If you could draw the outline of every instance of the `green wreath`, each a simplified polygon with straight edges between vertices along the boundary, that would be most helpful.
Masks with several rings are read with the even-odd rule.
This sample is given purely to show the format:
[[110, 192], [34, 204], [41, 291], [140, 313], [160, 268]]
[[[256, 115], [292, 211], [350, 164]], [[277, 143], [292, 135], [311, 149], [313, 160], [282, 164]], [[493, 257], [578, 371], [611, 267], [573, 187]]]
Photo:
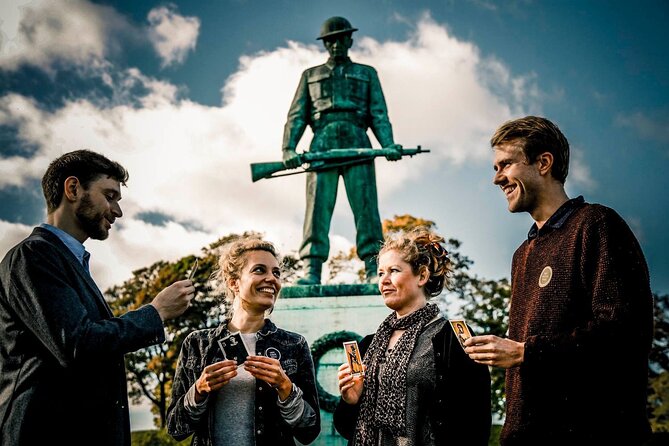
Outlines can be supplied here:
[[316, 385], [321, 409], [331, 413], [335, 411], [337, 405], [339, 400], [339, 396], [332, 395], [324, 389], [318, 381], [317, 374], [321, 357], [327, 352], [333, 348], [342, 347], [343, 342], [354, 340], [358, 342], [362, 341], [362, 336], [350, 331], [337, 331], [325, 335], [316, 340], [311, 347], [311, 351], [314, 363], [314, 367], [316, 372]]

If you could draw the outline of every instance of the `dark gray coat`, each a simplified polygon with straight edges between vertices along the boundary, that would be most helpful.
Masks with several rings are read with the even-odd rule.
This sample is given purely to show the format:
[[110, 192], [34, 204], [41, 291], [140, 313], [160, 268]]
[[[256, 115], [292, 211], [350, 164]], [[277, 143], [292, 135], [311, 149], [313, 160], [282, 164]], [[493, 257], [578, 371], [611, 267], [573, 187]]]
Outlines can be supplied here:
[[0, 266], [0, 442], [3, 446], [40, 444], [45, 441], [56, 442], [64, 441], [69, 444], [130, 445], [129, 414], [123, 354], [164, 340], [163, 326], [157, 311], [150, 305], [117, 318], [113, 316], [96, 284], [68, 248], [53, 234], [44, 228], [35, 228], [32, 234], [8, 252]]

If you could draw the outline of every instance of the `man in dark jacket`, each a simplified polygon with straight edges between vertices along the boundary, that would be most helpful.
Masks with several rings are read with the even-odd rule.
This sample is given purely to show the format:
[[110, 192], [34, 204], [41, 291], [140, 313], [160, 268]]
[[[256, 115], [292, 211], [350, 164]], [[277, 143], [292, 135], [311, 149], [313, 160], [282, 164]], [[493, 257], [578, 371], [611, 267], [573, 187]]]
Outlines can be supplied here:
[[[325, 64], [307, 69], [302, 75], [285, 124], [283, 143], [283, 159], [288, 167], [297, 167], [299, 160], [295, 149], [307, 126], [313, 130], [314, 136], [309, 151], [316, 152], [350, 148], [370, 148], [371, 144], [366, 131], [370, 127], [383, 148], [400, 148], [394, 144], [392, 128], [388, 118], [386, 103], [376, 70], [370, 66], [353, 63], [347, 55], [353, 42], [352, 35], [356, 30], [344, 17], [333, 17], [323, 22], [320, 37], [330, 56]], [[343, 177], [347, 194], [354, 216], [356, 228], [356, 246], [358, 255], [365, 263], [367, 279], [371, 281], [376, 277], [376, 256], [383, 237], [378, 209], [374, 162], [370, 160], [353, 165], [307, 174], [307, 203], [303, 232], [303, 240], [299, 253], [305, 264], [306, 276], [298, 280], [298, 285], [320, 284], [322, 264], [329, 256], [329, 230], [336, 199], [339, 176]], [[396, 154], [386, 157], [392, 161], [400, 159], [401, 153], [398, 149]]]
[[35, 228], [30, 236], [9, 251], [0, 265], [0, 445], [32, 446], [56, 441], [74, 445], [130, 445], [130, 426], [123, 354], [164, 341], [163, 321], [181, 315], [187, 308], [194, 294], [192, 282], [188, 280], [179, 281], [160, 292], [150, 304], [115, 318], [89, 273], [89, 254], [82, 243], [89, 238], [105, 240], [115, 219], [122, 217], [120, 185], [127, 181], [128, 174], [121, 165], [91, 151], [81, 150], [65, 154], [51, 163], [41, 182], [47, 205], [47, 223]]
[[509, 337], [478, 336], [465, 340], [466, 351], [476, 362], [508, 369], [506, 379], [507, 414], [501, 437], [501, 445], [591, 445], [608, 444], [641, 445], [651, 432], [646, 414], [648, 358], [652, 340], [653, 314], [648, 270], [640, 245], [623, 219], [610, 208], [585, 202], [581, 196], [570, 200], [563, 189], [569, 163], [569, 144], [558, 128], [545, 118], [530, 116], [502, 124], [493, 137], [495, 182], [505, 194], [510, 212], [528, 212], [535, 223], [513, 257]]

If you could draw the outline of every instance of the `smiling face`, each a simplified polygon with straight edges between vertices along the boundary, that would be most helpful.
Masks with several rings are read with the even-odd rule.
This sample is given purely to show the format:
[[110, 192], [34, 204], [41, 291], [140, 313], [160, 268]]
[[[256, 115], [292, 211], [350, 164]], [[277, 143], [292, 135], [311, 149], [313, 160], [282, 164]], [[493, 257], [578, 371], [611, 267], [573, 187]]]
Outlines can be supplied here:
[[121, 198], [120, 185], [119, 181], [109, 177], [102, 177], [89, 183], [88, 188], [82, 190], [82, 194], [74, 211], [78, 224], [81, 229], [88, 237], [98, 240], [103, 240], [107, 238], [112, 225], [116, 218], [122, 217], [122, 211], [119, 202]]
[[261, 313], [271, 308], [274, 304], [277, 296], [281, 287], [280, 275], [281, 271], [278, 261], [271, 253], [263, 250], [254, 250], [244, 253], [244, 262], [239, 279], [231, 280], [230, 287], [234, 292], [237, 298], [239, 298], [241, 307], [246, 311], [254, 314]]
[[493, 183], [500, 186], [505, 195], [508, 202], [508, 208], [510, 212], [527, 212], [531, 214], [538, 208], [539, 192], [542, 186], [542, 180], [537, 162], [529, 162], [521, 148], [514, 144], [502, 144], [493, 148], [495, 154], [493, 167], [495, 171]]
[[404, 316], [425, 306], [427, 301], [424, 286], [428, 279], [427, 269], [423, 268], [418, 274], [414, 274], [411, 265], [404, 260], [398, 251], [394, 250], [390, 250], [380, 253], [378, 264], [379, 289], [383, 297], [385, 305], [389, 308], [397, 312], [398, 316]]

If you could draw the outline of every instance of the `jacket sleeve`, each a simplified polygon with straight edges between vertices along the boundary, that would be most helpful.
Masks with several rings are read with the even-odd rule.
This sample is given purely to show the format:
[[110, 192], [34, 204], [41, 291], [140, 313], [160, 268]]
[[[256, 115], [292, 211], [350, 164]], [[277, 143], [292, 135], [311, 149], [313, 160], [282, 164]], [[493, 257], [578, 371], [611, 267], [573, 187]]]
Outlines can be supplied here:
[[3, 265], [2, 276], [3, 291], [17, 316], [49, 351], [62, 367], [68, 367], [82, 361], [89, 362], [96, 359], [119, 355], [161, 342], [164, 338], [164, 331], [161, 319], [154, 307], [148, 305], [119, 317], [100, 319], [98, 314], [91, 315], [90, 310], [96, 303], [89, 303], [98, 298], [84, 282], [77, 282], [76, 272], [63, 258], [63, 254], [49, 242], [33, 240], [18, 246]]
[[652, 297], [647, 266], [639, 244], [628, 226], [615, 211], [608, 209], [583, 228], [581, 249], [582, 253], [580, 271], [575, 271], [575, 279], [583, 282], [584, 294], [582, 298], [588, 301], [590, 318], [585, 324], [569, 332], [559, 334], [530, 336], [526, 341], [524, 368], [540, 365], [545, 366], [555, 363], [582, 361], [606, 363], [615, 358], [622, 360], [621, 355], [648, 355], [652, 341], [653, 320]]
[[487, 366], [476, 363], [467, 356], [447, 323], [440, 335], [440, 341], [435, 343], [435, 359], [437, 375], [437, 395], [433, 412], [436, 414], [435, 429], [441, 433], [442, 441], [453, 442], [453, 444], [465, 444], [473, 446], [487, 446], [491, 429], [491, 386], [489, 370]]
[[297, 374], [294, 383], [303, 393], [302, 397], [305, 403], [304, 411], [300, 420], [292, 429], [294, 437], [302, 444], [309, 444], [317, 438], [320, 432], [320, 412], [317, 391], [315, 381], [315, 373], [313, 361], [307, 341], [302, 338]]
[[284, 132], [282, 150], [294, 150], [295, 149], [309, 122], [311, 102], [307, 82], [307, 72], [305, 71], [301, 77], [293, 100], [288, 113], [287, 121], [284, 127]]
[[173, 379], [171, 401], [167, 411], [167, 432], [178, 441], [185, 439], [201, 428], [206, 428], [206, 424], [208, 417], [208, 412], [197, 420], [192, 417], [186, 409], [184, 405], [184, 401], [186, 394], [198, 378], [196, 369], [195, 370], [187, 364], [199, 363], [195, 349], [195, 340], [192, 333], [184, 340], [177, 363], [177, 368]]
[[[338, 433], [348, 440], [351, 441], [354, 435], [360, 408], [360, 404], [351, 405], [347, 403], [340, 398], [340, 399], [333, 415], [333, 423]], [[360, 353], [363, 358], [373, 338], [373, 335], [367, 335], [359, 344]]]

